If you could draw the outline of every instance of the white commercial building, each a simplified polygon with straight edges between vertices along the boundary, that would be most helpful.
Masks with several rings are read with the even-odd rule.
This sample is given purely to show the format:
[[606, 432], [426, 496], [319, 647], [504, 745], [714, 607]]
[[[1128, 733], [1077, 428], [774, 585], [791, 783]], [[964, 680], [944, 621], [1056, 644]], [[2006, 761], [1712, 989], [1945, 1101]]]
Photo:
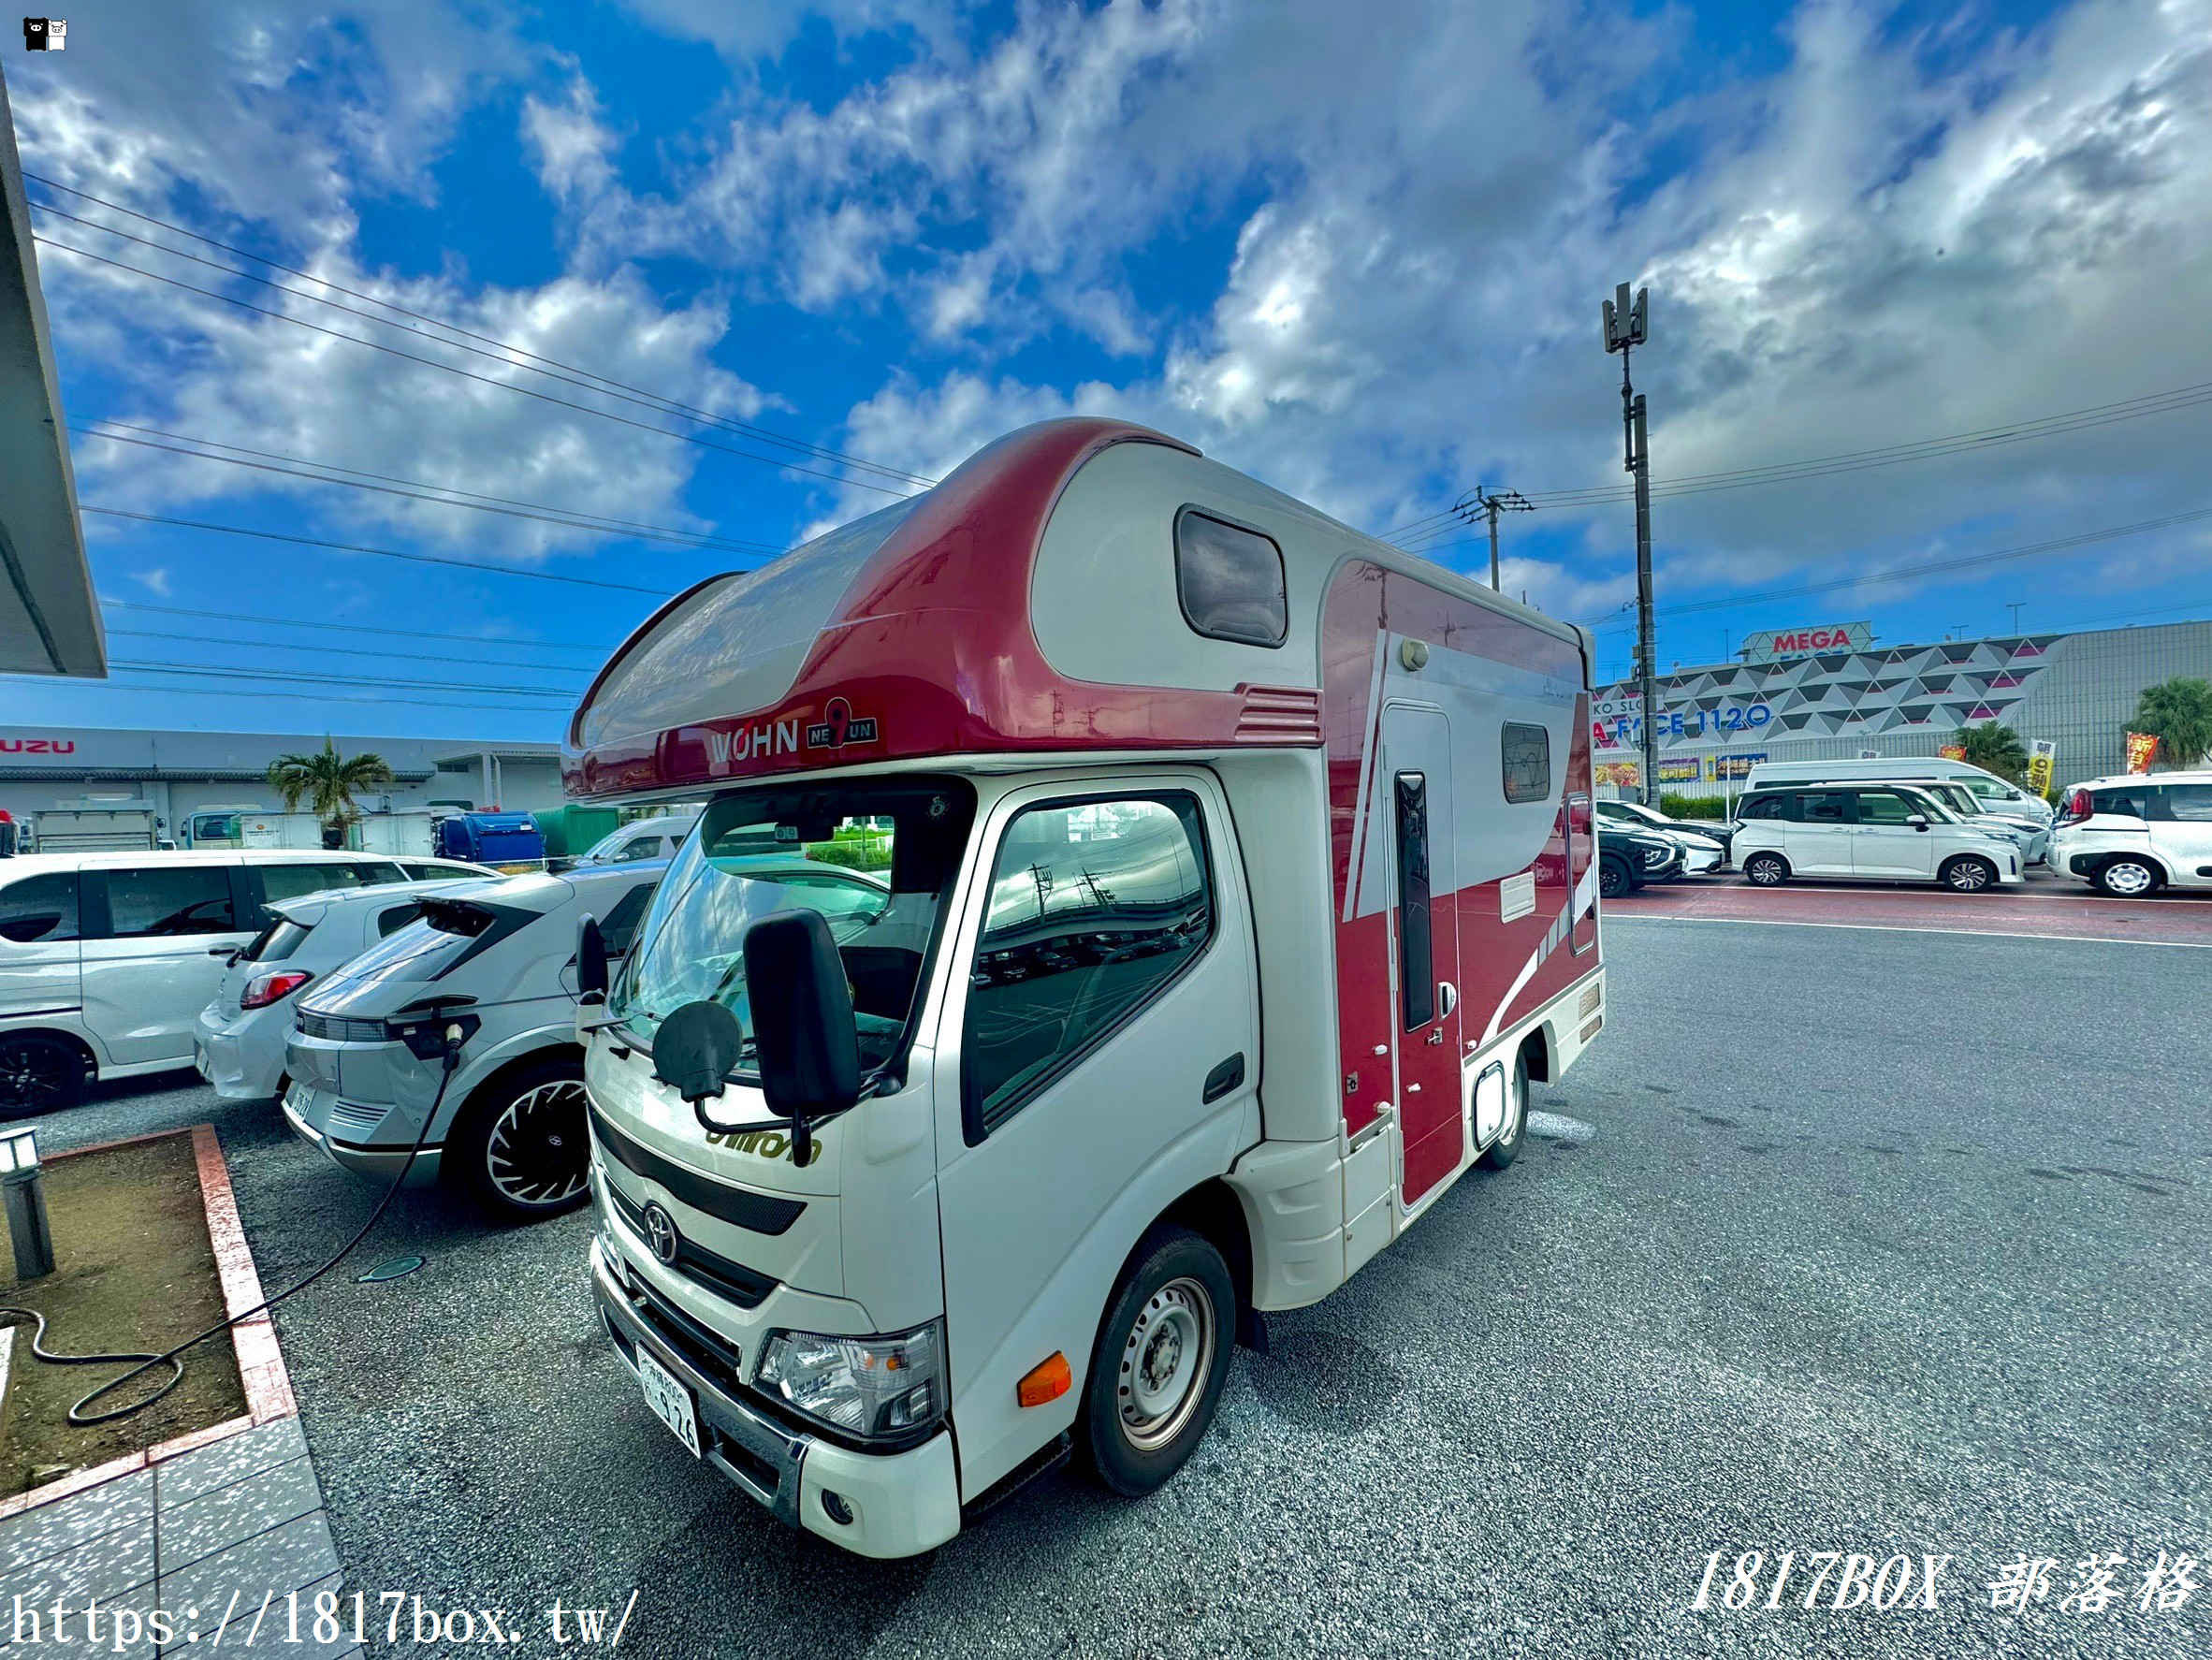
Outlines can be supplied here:
[[[106, 806], [148, 805], [172, 837], [192, 812], [221, 806], [276, 811], [284, 804], [265, 780], [269, 764], [280, 755], [320, 751], [324, 735], [227, 734], [0, 724], [0, 808], [27, 824], [36, 813], [95, 800]], [[393, 769], [393, 783], [356, 798], [366, 812], [423, 812], [437, 807], [535, 812], [562, 805], [558, 745], [528, 743], [473, 744], [458, 740], [339, 735], [331, 738], [342, 756], [375, 752]]]

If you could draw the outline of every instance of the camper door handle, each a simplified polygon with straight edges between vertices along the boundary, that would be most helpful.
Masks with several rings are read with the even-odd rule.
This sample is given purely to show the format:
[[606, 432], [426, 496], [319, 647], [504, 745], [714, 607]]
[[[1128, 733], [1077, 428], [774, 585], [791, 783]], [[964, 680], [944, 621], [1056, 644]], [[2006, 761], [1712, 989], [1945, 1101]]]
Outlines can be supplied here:
[[1201, 1101], [1209, 1104], [1236, 1088], [1244, 1079], [1245, 1056], [1242, 1051], [1217, 1064], [1206, 1076]]
[[1448, 1016], [1456, 1009], [1459, 999], [1455, 984], [1448, 982], [1439, 982], [1437, 985], [1437, 1013], [1439, 1018]]

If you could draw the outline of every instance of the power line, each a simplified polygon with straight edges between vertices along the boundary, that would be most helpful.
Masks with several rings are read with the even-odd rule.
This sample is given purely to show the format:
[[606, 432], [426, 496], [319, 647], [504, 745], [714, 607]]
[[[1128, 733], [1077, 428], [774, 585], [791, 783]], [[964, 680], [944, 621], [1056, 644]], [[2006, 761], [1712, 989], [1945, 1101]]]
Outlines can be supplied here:
[[310, 672], [274, 672], [153, 661], [112, 659], [110, 667], [134, 671], [165, 673], [198, 678], [373, 687], [394, 686], [411, 689], [462, 692], [484, 695], [552, 698], [573, 706], [576, 694], [564, 689], [549, 687], [502, 687], [476, 682], [427, 681], [404, 677], [328, 675]]
[[[628, 400], [678, 413], [797, 452], [870, 471], [891, 478], [926, 488], [938, 481], [720, 415], [582, 368], [542, 356], [512, 344], [344, 285], [98, 197], [35, 173], [25, 172], [26, 179], [207, 245], [408, 317], [526, 359], [518, 368], [539, 363], [600, 384], [590, 389], [637, 395]], [[36, 203], [44, 211], [290, 293], [298, 292], [246, 272], [241, 272], [98, 223], [82, 219], [45, 203]], [[334, 303], [312, 295], [299, 297], [329, 306]], [[380, 317], [369, 319], [387, 327], [403, 327]], [[438, 342], [458, 345], [457, 341]]]
[[676, 591], [547, 572], [534, 571], [444, 557], [367, 546], [284, 532], [217, 524], [90, 504], [80, 504], [80, 512], [153, 523], [253, 537], [322, 548], [383, 557], [413, 562], [456, 567], [467, 570], [668, 598]]
[[802, 466], [779, 458], [764, 456], [717, 444], [692, 433], [677, 432], [522, 386], [325, 327], [230, 296], [212, 291], [35, 234], [33, 240], [37, 243], [333, 339], [342, 341], [478, 383], [644, 431], [802, 474], [905, 499], [911, 492]]
[[415, 629], [386, 628], [168, 606], [138, 602], [125, 602], [101, 596], [98, 602], [104, 609], [116, 609], [227, 621], [241, 621], [297, 628], [391, 636], [420, 640], [445, 640], [475, 647], [531, 648], [589, 651], [604, 656], [615, 650], [619, 642], [604, 645], [502, 638], [478, 634], [444, 633]]
[[[366, 657], [452, 664], [456, 660], [449, 654], [409, 653], [353, 647], [332, 648], [319, 642], [294, 643], [235, 639], [214, 640], [206, 635], [165, 631], [108, 629], [108, 637], [170, 640], [211, 646], [324, 653], [342, 648], [348, 657]], [[541, 670], [588, 677], [596, 671], [589, 664], [520, 662], [481, 664], [487, 668], [513, 668]]]
[[[176, 441], [173, 444], [96, 430], [95, 425], [72, 424], [71, 430], [85, 436], [316, 482], [449, 506], [491, 513], [636, 539], [665, 542], [691, 548], [775, 555], [785, 550], [774, 546], [610, 518], [502, 498], [458, 500], [430, 492], [450, 488], [241, 446], [229, 445], [104, 418], [95, 426], [113, 426]], [[357, 473], [356, 477], [337, 477], [274, 464], [292, 461], [301, 468], [326, 468], [330, 473]], [[454, 491], [457, 496], [476, 496], [476, 492]], [[208, 453], [216, 449], [235, 452], [230, 454]], [[365, 481], [385, 478], [384, 485]]]

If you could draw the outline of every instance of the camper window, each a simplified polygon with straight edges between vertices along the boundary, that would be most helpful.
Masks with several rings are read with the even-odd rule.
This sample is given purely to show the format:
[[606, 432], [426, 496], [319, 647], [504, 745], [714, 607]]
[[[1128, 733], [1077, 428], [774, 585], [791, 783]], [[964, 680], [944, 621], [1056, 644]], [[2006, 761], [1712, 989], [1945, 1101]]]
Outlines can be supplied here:
[[1283, 558], [1277, 544], [1261, 533], [1186, 507], [1175, 521], [1175, 546], [1178, 599], [1188, 625], [1201, 636], [1267, 648], [1281, 647], [1288, 633], [1288, 604]]
[[1505, 799], [1511, 804], [1548, 802], [1550, 793], [1550, 769], [1548, 728], [1538, 725], [1507, 721], [1502, 728], [1501, 746]]
[[1397, 861], [1400, 910], [1400, 971], [1404, 1028], [1410, 1033], [1427, 1025], [1435, 1017], [1431, 910], [1429, 834], [1424, 774], [1410, 771], [1396, 777]]

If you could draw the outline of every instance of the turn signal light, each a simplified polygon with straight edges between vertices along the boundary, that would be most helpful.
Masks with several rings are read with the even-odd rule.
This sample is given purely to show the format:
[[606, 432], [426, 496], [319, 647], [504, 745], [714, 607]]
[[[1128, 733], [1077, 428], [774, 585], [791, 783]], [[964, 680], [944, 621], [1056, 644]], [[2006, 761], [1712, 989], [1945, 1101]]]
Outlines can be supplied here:
[[1019, 1405], [1026, 1408], [1046, 1404], [1067, 1393], [1071, 1388], [1071, 1369], [1063, 1352], [1056, 1352], [1027, 1373], [1019, 1382], [1017, 1391]]
[[262, 975], [251, 982], [240, 998], [241, 1010], [251, 1011], [276, 1003], [310, 981], [312, 974], [299, 971], [281, 971]]

